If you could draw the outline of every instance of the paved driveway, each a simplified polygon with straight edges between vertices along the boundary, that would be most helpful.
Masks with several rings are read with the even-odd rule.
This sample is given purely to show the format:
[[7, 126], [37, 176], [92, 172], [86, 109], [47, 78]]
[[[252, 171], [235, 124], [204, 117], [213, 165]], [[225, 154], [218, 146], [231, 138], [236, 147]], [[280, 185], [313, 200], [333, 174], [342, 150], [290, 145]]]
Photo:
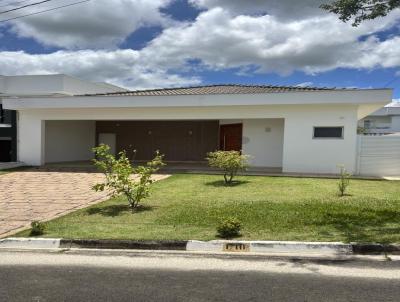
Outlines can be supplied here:
[[[49, 220], [102, 201], [108, 198], [107, 192], [95, 192], [90, 188], [95, 184], [103, 180], [103, 175], [99, 173], [93, 173], [78, 171], [71, 172], [59, 170], [51, 171], [37, 169], [0, 175], [0, 238], [10, 235], [25, 228], [29, 227], [31, 222], [35, 220]], [[154, 175], [155, 179], [158, 180], [168, 177], [167, 175]]]

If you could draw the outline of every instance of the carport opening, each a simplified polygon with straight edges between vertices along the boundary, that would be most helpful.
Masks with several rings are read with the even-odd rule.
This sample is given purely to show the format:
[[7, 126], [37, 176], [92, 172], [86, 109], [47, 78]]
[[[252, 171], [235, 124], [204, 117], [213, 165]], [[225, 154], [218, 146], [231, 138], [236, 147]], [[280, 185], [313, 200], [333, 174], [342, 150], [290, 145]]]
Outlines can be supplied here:
[[245, 153], [251, 155], [251, 162], [252, 166], [280, 168], [282, 164], [284, 119], [254, 119], [250, 120], [206, 120], [122, 121], [45, 121], [45, 163], [88, 162], [93, 158], [92, 148], [101, 143], [109, 145], [114, 154], [124, 150], [129, 153], [136, 149], [133, 159], [138, 162], [151, 160], [158, 149], [165, 157], [165, 162], [173, 164], [186, 164], [191, 163], [205, 165], [207, 153], [217, 150], [241, 150]]

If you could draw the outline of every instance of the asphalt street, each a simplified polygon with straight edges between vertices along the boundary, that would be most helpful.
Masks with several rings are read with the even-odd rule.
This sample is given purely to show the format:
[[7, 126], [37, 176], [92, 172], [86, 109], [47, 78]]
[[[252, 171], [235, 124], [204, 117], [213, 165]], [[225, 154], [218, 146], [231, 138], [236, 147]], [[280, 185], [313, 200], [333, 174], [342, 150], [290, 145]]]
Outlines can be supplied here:
[[171, 301], [392, 301], [400, 301], [400, 265], [398, 261], [386, 262], [352, 261], [336, 262], [324, 261], [320, 262], [255, 259], [217, 259], [210, 257], [187, 257], [172, 255], [131, 256], [123, 255], [97, 255], [0, 252], [0, 301]]

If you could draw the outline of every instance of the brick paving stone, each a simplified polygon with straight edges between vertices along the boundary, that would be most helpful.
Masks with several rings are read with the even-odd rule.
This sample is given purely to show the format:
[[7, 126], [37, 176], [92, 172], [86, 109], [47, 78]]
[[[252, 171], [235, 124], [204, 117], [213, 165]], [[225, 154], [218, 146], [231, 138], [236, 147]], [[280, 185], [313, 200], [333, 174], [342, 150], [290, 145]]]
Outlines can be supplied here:
[[[35, 220], [46, 221], [66, 214], [71, 212], [108, 199], [109, 197], [107, 192], [96, 192], [92, 190], [92, 186], [97, 183], [102, 181], [105, 177], [100, 173], [96, 173], [81, 171], [65, 171], [62, 169], [34, 169], [36, 170], [20, 171], [11, 173], [0, 176], [0, 238], [5, 237], [29, 227], [31, 222]], [[154, 180], [158, 181], [170, 176], [168, 175], [154, 175]]]

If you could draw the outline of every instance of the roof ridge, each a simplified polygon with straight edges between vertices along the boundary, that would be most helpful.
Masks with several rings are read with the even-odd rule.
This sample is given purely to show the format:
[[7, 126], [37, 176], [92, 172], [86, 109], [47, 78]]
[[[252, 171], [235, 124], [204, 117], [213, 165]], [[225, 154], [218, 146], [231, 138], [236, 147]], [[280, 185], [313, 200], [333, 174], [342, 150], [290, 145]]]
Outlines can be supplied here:
[[123, 91], [119, 92], [99, 93], [94, 95], [110, 95], [117, 94], [142, 93], [147, 92], [145, 93], [164, 91], [181, 90], [196, 89], [218, 87], [232, 87], [255, 88], [267, 88], [274, 89], [272, 88], [283, 89], [309, 90], [329, 90], [338, 89], [335, 87], [330, 88], [328, 87], [324, 87], [306, 86], [302, 87], [298, 86], [283, 85], [261, 84], [252, 84], [230, 83], [223, 83], [219, 84], [199, 85], [177, 87], [156, 88], [146, 89], [140, 89]]
[[180, 87], [157, 88], [151, 89], [145, 89], [131, 90], [119, 92], [102, 93], [94, 94], [84, 94], [80, 96], [151, 96], [190, 95], [197, 95], [240, 94], [285, 93], [283, 92], [305, 92], [322, 91], [345, 90], [348, 88], [300, 86], [281, 85], [263, 84], [244, 84], [238, 83], [234, 84], [226, 83], [221, 84], [215, 84]]

